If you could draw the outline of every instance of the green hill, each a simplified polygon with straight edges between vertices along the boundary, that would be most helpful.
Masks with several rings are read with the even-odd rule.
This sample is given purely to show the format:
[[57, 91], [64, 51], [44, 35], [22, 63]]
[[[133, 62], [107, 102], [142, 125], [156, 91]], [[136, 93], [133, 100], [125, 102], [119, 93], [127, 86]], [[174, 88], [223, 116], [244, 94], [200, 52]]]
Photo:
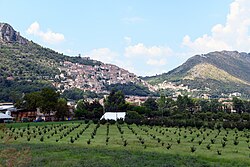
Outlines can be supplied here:
[[240, 53], [236, 51], [223, 51], [219, 52], [212, 52], [207, 54], [197, 55], [193, 56], [180, 66], [168, 72], [161, 75], [154, 76], [142, 78], [145, 80], [154, 85], [156, 85], [164, 82], [172, 82], [177, 84], [181, 84], [188, 85], [192, 89], [204, 90], [208, 93], [219, 96], [222, 94], [227, 94], [235, 92], [240, 92], [245, 96], [249, 97], [250, 91], [250, 54], [244, 53]]
[[83, 91], [89, 91], [101, 93], [107, 90], [107, 85], [114, 84], [121, 84], [133, 82], [135, 84], [142, 84], [148, 88], [148, 84], [140, 80], [136, 75], [114, 65], [109, 64], [105, 64], [99, 61], [93, 60], [89, 58], [80, 56], [74, 57], [67, 56], [54, 51], [48, 48], [45, 48], [35, 43], [24, 38], [7, 23], [0, 23], [0, 86], [1, 90], [0, 95], [0, 101], [11, 101], [15, 100], [15, 97], [19, 97], [24, 93], [35, 91], [48, 86], [53, 87], [61, 92], [72, 89], [77, 88], [81, 89]]

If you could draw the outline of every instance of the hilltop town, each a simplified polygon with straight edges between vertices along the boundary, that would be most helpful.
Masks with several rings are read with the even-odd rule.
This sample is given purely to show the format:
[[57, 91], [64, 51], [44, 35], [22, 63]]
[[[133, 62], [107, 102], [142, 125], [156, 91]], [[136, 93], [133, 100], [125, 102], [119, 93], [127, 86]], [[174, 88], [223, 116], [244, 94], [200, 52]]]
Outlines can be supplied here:
[[[69, 89], [74, 88], [78, 88], [85, 91], [90, 91], [98, 93], [107, 93], [106, 88], [107, 85], [116, 84], [118, 83], [123, 84], [131, 82], [131, 83], [138, 84], [142, 85], [146, 87], [151, 91], [155, 91], [155, 88], [132, 73], [115, 65], [102, 63], [94, 65], [86, 65], [77, 63], [73, 63], [68, 61], [63, 61], [65, 62], [60, 62], [60, 66], [58, 67], [60, 74], [55, 76], [53, 83], [54, 86], [63, 91]], [[81, 59], [90, 60], [90, 57], [84, 57]]]

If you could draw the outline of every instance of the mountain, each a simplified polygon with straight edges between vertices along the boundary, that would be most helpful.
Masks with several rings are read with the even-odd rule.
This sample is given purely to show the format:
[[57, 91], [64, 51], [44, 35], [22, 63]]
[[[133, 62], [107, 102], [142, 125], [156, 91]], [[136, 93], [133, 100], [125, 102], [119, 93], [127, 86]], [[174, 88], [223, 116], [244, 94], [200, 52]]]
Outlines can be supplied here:
[[245, 96], [249, 97], [250, 93], [250, 53], [240, 53], [236, 51], [223, 51], [219, 52], [217, 51], [206, 54], [196, 55], [188, 59], [185, 63], [178, 67], [168, 72], [160, 75], [142, 78], [145, 80], [154, 85], [156, 85], [163, 87], [164, 83], [168, 87], [167, 83], [177, 85], [181, 85], [188, 86], [189, 90], [198, 94], [197, 89], [201, 95], [201, 93], [208, 93], [212, 95], [219, 96], [223, 96], [224, 94], [228, 94], [238, 92]]
[[3, 43], [12, 43], [27, 44], [28, 42], [28, 40], [22, 37], [19, 32], [16, 32], [9, 24], [5, 23], [0, 23], [0, 42]]
[[77, 88], [86, 91], [90, 91], [100, 93], [106, 92], [110, 88], [109, 85], [131, 83], [136, 85], [140, 85], [144, 89], [148, 91], [148, 89], [153, 90], [151, 86], [139, 78], [135, 74], [111, 64], [106, 64], [99, 61], [93, 60], [88, 57], [82, 57], [78, 56], [74, 57], [67, 56], [54, 51], [48, 48], [45, 48], [21, 36], [19, 32], [15, 31], [12, 26], [6, 23], [0, 23], [0, 86], [1, 90], [0, 95], [0, 100], [4, 101], [13, 100], [14, 98], [9, 96], [20, 96], [20, 94], [28, 92], [35, 91], [47, 86], [50, 86], [55, 88], [62, 92], [70, 89]]

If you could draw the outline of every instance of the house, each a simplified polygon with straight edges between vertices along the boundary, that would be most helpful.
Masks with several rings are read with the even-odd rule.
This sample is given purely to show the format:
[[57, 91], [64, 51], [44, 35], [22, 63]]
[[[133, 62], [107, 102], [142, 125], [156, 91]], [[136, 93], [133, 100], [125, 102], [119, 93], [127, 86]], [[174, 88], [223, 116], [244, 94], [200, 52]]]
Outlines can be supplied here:
[[[56, 121], [61, 120], [56, 117], [56, 112], [54, 111], [52, 111], [49, 113], [50, 114], [41, 112], [39, 108], [38, 108], [35, 110], [20, 109], [11, 111], [11, 116], [17, 121], [23, 121], [21, 120], [25, 119], [29, 121], [36, 121], [40, 120], [47, 121]], [[66, 117], [63, 119], [70, 120], [73, 118], [75, 106], [75, 102], [73, 101], [69, 101], [67, 102], [68, 110], [67, 117]]]
[[6, 111], [10, 109], [14, 109], [15, 108], [13, 103], [0, 103], [0, 111]]
[[37, 111], [35, 110], [31, 110], [19, 109], [15, 111], [13, 111], [11, 112], [11, 116], [14, 117], [15, 121], [22, 121], [24, 118], [30, 121], [31, 121], [35, 120], [37, 115]]
[[10, 116], [11, 115], [5, 114], [0, 112], [0, 123], [1, 123], [12, 120], [14, 118]]

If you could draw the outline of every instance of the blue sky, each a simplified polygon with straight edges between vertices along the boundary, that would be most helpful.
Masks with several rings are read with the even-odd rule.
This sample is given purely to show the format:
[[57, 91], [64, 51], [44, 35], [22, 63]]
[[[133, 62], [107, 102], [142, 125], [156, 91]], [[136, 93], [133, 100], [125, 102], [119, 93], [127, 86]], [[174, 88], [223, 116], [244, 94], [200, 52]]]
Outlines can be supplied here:
[[137, 74], [142, 76], [159, 74], [170, 70], [176, 67], [195, 54], [199, 54], [217, 50], [236, 50], [249, 52], [250, 48], [250, 39], [248, 31], [250, 24], [250, 4], [249, 0], [163, 0], [102, 0], [73, 0], [69, 1], [55, 0], [45, 0], [41, 1], [27, 0], [23, 1], [19, 0], [0, 0], [1, 11], [0, 22], [5, 22], [10, 24], [25, 37], [43, 46], [53, 49], [66, 55], [75, 56], [79, 54], [103, 61], [103, 62], [115, 64]]

